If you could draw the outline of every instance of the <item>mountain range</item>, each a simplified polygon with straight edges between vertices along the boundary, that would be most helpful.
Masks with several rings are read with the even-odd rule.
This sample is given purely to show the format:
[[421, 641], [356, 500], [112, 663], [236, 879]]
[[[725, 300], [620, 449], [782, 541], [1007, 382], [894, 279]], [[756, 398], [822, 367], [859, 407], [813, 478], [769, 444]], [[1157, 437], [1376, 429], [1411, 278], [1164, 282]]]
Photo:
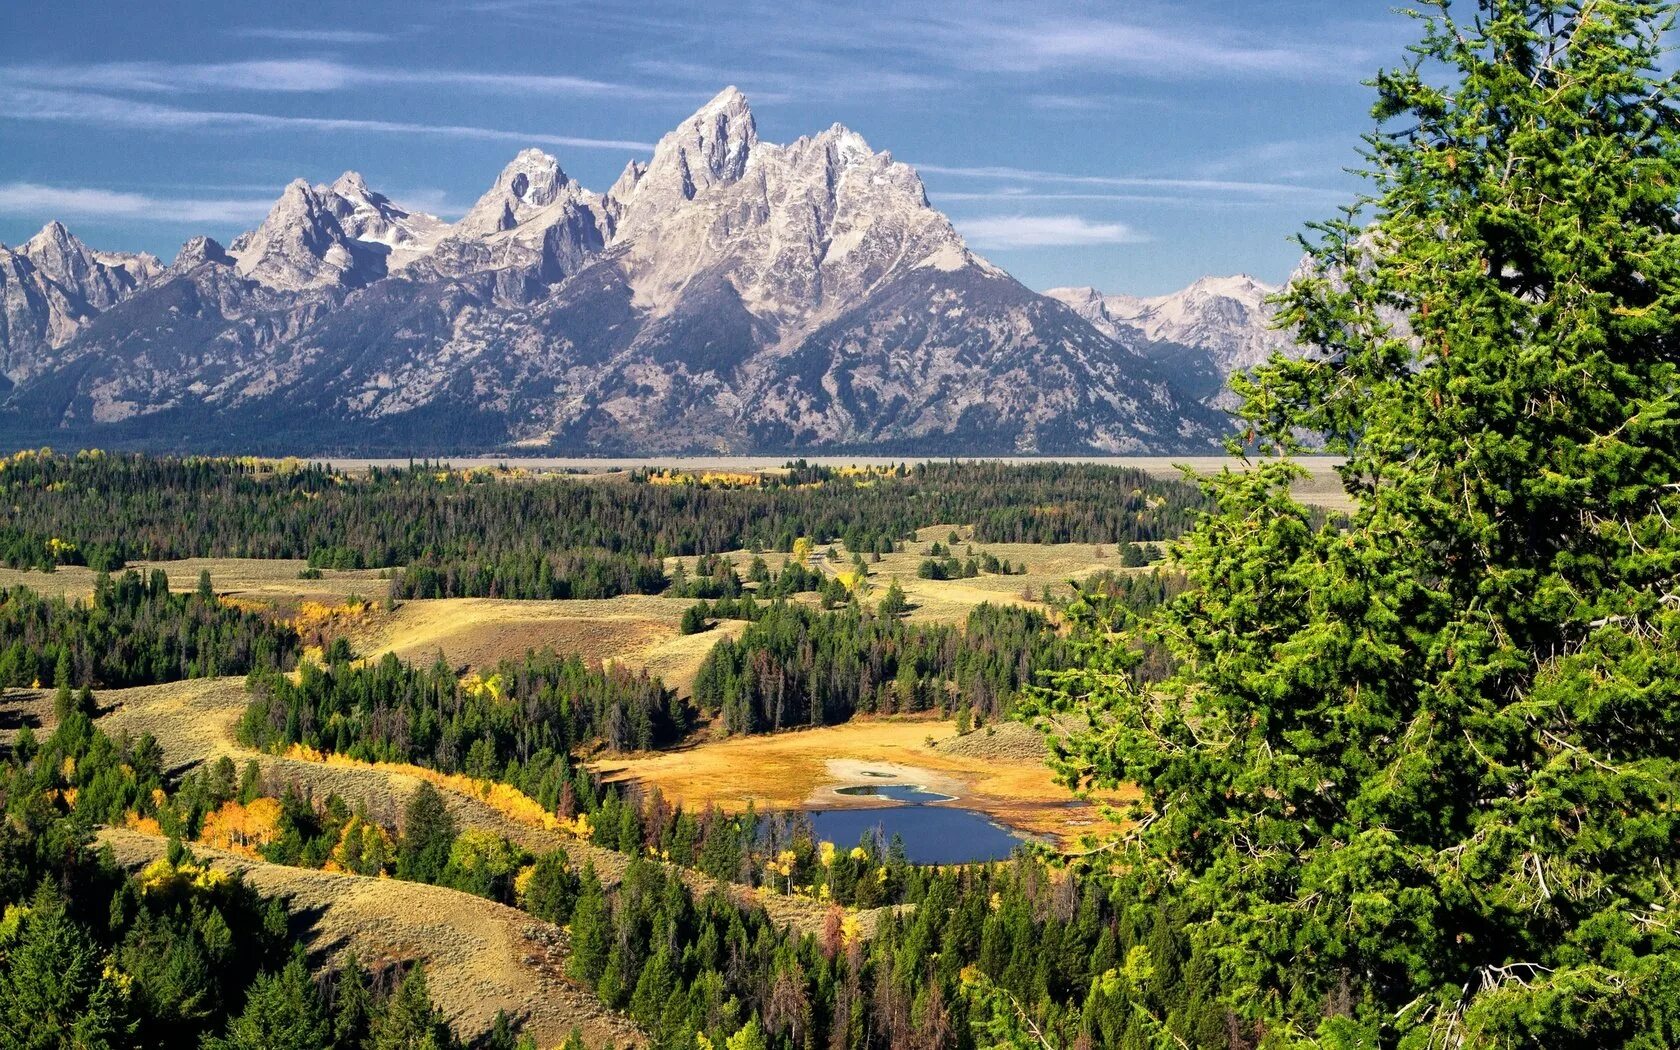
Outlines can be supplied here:
[[1211, 450], [1224, 432], [1225, 379], [1283, 344], [1264, 299], [1274, 289], [1247, 277], [1205, 279], [1176, 295], [1144, 300], [1082, 288], [1035, 293], [969, 249], [947, 218], [929, 204], [918, 174], [840, 124], [783, 146], [761, 141], [746, 98], [727, 88], [658, 142], [648, 162], [631, 161], [606, 192], [586, 190], [541, 150], [521, 151], [461, 219], [452, 223], [401, 207], [349, 171], [331, 184], [290, 183], [261, 225], [226, 245], [195, 237], [167, 267], [150, 255], [94, 251], [54, 221], [19, 248], [0, 247], [0, 434], [21, 443], [213, 451], [403, 454], [500, 451], [644, 454], [865, 450], [933, 454], [1170, 453]]

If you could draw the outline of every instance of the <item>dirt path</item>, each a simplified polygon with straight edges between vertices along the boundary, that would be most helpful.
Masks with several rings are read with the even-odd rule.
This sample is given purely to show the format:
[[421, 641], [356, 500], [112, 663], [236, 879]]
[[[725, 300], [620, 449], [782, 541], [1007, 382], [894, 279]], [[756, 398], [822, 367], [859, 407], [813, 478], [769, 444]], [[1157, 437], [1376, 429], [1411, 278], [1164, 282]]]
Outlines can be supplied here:
[[[237, 873], [264, 895], [285, 897], [302, 929], [295, 929], [318, 964], [336, 961], [353, 951], [364, 961], [423, 959], [432, 996], [460, 1035], [471, 1041], [489, 1032], [499, 1009], [519, 1018], [541, 1046], [559, 1045], [576, 1025], [590, 1046], [642, 1046], [646, 1040], [629, 1020], [604, 1007], [596, 997], [563, 974], [568, 949], [565, 932], [517, 910], [455, 890], [426, 885], [275, 865], [196, 845], [193, 853], [217, 867]], [[167, 839], [109, 828], [99, 835], [124, 865], [139, 868], [167, 852]]]

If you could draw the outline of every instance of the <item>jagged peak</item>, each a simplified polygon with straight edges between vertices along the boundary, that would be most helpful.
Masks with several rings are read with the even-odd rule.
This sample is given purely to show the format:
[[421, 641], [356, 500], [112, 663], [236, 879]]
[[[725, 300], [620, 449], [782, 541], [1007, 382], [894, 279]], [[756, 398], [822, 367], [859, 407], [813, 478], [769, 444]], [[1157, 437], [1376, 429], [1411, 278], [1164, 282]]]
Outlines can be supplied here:
[[214, 239], [206, 236], [195, 236], [184, 243], [170, 266], [170, 270], [179, 273], [207, 264], [232, 265], [234, 260], [222, 245]]
[[510, 195], [521, 202], [535, 206], [542, 206], [552, 202], [569, 179], [556, 158], [540, 149], [528, 148], [519, 152], [501, 171], [487, 198], [493, 195]]
[[509, 230], [524, 222], [534, 212], [548, 206], [575, 187], [555, 157], [539, 149], [529, 148], [520, 151], [502, 170], [493, 185], [473, 206], [455, 227], [457, 234], [484, 236]]
[[811, 141], [831, 151], [842, 166], [848, 167], [878, 158], [876, 154], [862, 135], [837, 121]]
[[56, 219], [52, 219], [45, 223], [42, 228], [30, 239], [52, 238], [56, 239], [70, 236], [69, 232], [62, 222]]
[[745, 114], [750, 116], [750, 105], [746, 96], [735, 85], [729, 85], [721, 90], [694, 114], [695, 117], [717, 113]]
[[1198, 279], [1177, 295], [1181, 295], [1202, 292], [1237, 297], [1248, 297], [1256, 294], [1269, 295], [1277, 291], [1277, 286], [1260, 280], [1245, 272], [1233, 275], [1208, 275]]
[[326, 188], [331, 192], [342, 196], [366, 198], [373, 195], [361, 173], [353, 170], [347, 170]]
[[730, 87], [722, 91], [659, 141], [641, 183], [675, 191], [689, 199], [713, 184], [736, 181], [745, 172], [750, 154], [758, 143], [756, 123], [746, 99], [737, 89]]
[[300, 215], [313, 223], [318, 222], [318, 217], [326, 212], [324, 192], [300, 177], [293, 180], [287, 184], [258, 229], [274, 230], [296, 221]]
[[54, 219], [47, 222], [39, 231], [20, 246], [20, 250], [25, 254], [35, 254], [50, 247], [68, 247], [83, 248], [82, 243], [58, 220]]
[[538, 148], [527, 148], [520, 151], [504, 168], [499, 179], [511, 178], [521, 174], [529, 176], [537, 175], [549, 178], [558, 183], [566, 181], [566, 176], [557, 159], [552, 155]]
[[631, 193], [647, 169], [646, 164], [632, 158], [627, 164], [608, 192], [608, 196], [621, 201]]

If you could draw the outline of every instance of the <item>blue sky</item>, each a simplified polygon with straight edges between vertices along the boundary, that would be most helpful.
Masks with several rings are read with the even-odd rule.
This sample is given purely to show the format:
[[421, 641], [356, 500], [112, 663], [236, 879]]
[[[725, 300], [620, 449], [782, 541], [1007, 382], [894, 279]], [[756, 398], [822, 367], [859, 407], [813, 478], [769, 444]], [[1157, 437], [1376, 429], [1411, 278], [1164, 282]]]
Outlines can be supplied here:
[[781, 143], [840, 121], [922, 171], [932, 202], [950, 215], [974, 247], [1035, 288], [1074, 283], [1148, 295], [1173, 290], [1206, 273], [1246, 272], [1280, 281], [1299, 257], [1291, 235], [1352, 197], [1359, 136], [1369, 128], [1370, 74], [1400, 58], [1414, 26], [1382, 0], [1084, 0], [807, 3], [803, 0], [608, 3], [567, 0], [370, 0], [349, 4], [158, 0], [136, 3], [62, 1], [0, 4], [0, 242], [15, 244], [55, 217], [98, 248], [150, 250], [168, 260], [186, 237], [205, 232], [224, 240], [255, 224], [290, 178], [327, 181], [349, 168], [398, 201], [452, 218], [465, 210], [521, 146], [542, 146], [586, 186], [604, 190], [626, 163], [728, 83], [751, 99], [762, 138]]

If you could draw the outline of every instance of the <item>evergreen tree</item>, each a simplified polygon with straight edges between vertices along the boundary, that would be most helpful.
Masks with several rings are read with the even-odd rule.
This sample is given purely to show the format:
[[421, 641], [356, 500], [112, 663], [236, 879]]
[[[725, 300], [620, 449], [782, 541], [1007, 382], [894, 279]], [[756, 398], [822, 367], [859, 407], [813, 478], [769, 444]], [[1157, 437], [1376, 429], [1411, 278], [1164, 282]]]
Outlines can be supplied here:
[[334, 1045], [334, 1031], [299, 951], [279, 973], [260, 975], [251, 988], [244, 1010], [229, 1025], [225, 1036], [206, 1040], [206, 1050], [317, 1050]]
[[585, 866], [571, 921], [571, 956], [568, 962], [568, 972], [579, 979], [591, 983], [597, 982], [605, 971], [612, 942], [611, 912], [602, 886], [591, 862]]
[[34, 905], [23, 921], [17, 944], [0, 946], [0, 1031], [5, 1045], [23, 1050], [58, 1050], [61, 1046], [97, 1050], [126, 1045], [131, 1023], [124, 1016], [122, 993], [111, 972], [107, 971], [97, 945], [66, 912], [64, 903], [43, 893], [36, 896]]
[[54, 678], [55, 693], [54, 704], [55, 717], [60, 721], [66, 719], [74, 708], [70, 650], [66, 647], [60, 649], [55, 667]]
[[451, 850], [457, 835], [456, 824], [441, 795], [429, 781], [422, 781], [406, 806], [401, 839], [397, 854], [397, 877], [419, 882], [436, 883], [441, 879], [449, 863]]
[[524, 891], [521, 903], [525, 909], [544, 921], [562, 925], [570, 921], [579, 891], [579, 879], [570, 869], [565, 851], [556, 849], [537, 858]]
[[332, 1032], [336, 1045], [342, 1047], [359, 1047], [365, 1044], [370, 1034], [375, 1009], [366, 971], [355, 954], [351, 954], [346, 960], [337, 977], [334, 989]]
[[373, 1028], [371, 1050], [452, 1050], [455, 1042], [440, 1012], [432, 1005], [423, 967], [415, 966], [405, 977], [384, 1007]]
[[668, 940], [661, 943], [652, 958], [642, 970], [630, 999], [630, 1014], [646, 1031], [656, 1030], [678, 986], [678, 979]]
[[1297, 468], [1275, 460], [1210, 483], [1219, 506], [1176, 549], [1191, 589], [1128, 636], [1165, 647], [1176, 670], [1147, 689], [1132, 683], [1128, 649], [1101, 645], [1064, 693], [1089, 699], [1099, 717], [1060, 751], [1059, 766], [1072, 779], [1142, 788], [1118, 865], [1139, 883], [1179, 897], [1197, 921], [1189, 976], [1209, 962], [1224, 1003], [1265, 1031], [1265, 1046], [1659, 1047], [1680, 1044], [1680, 942], [1675, 935], [1680, 773], [1680, 386], [1680, 113], [1672, 80], [1658, 73], [1671, 5], [1627, 0], [1478, 0], [1471, 19], [1432, 3], [1411, 61], [1379, 76], [1368, 207], [1321, 228], [1307, 273], [1286, 292], [1282, 314], [1309, 350], [1301, 361], [1277, 360], [1239, 386], [1254, 439], [1287, 453], [1308, 433], [1348, 458], [1341, 474], [1357, 508], [1344, 527], [1325, 528], [1288, 493]]

